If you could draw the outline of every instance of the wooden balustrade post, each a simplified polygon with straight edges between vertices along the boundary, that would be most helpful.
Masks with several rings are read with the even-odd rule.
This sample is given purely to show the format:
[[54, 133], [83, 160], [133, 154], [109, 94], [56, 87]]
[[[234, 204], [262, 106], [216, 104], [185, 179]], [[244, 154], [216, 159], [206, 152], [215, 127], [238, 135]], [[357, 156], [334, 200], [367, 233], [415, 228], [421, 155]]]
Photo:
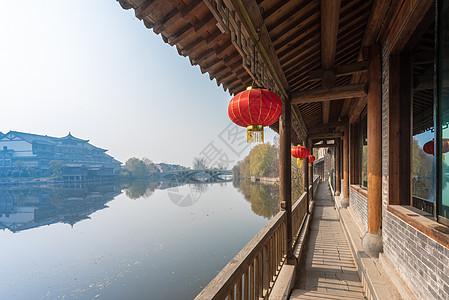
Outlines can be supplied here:
[[287, 226], [286, 231], [287, 253], [287, 260], [293, 256], [292, 245], [292, 212], [291, 189], [291, 99], [284, 100], [283, 111], [279, 123], [279, 131], [280, 139], [279, 143], [280, 147], [279, 154], [279, 165], [280, 199], [281, 208], [286, 211], [286, 224]]
[[365, 251], [369, 256], [377, 257], [382, 250], [381, 222], [382, 212], [382, 203], [381, 168], [381, 110], [381, 52], [379, 44], [374, 44], [369, 49], [369, 57], [368, 80], [369, 89], [367, 99], [367, 140], [368, 144], [367, 161], [368, 183], [368, 230], [365, 234], [362, 240], [362, 244]]

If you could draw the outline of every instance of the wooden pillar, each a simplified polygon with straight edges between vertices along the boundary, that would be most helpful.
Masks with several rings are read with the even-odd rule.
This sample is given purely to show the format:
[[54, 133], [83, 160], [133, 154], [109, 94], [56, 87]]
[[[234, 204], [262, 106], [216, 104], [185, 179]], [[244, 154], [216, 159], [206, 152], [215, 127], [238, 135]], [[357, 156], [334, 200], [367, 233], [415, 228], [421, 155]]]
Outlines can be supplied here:
[[369, 52], [369, 57], [368, 80], [369, 88], [367, 102], [367, 138], [368, 142], [367, 159], [368, 185], [368, 233], [379, 235], [381, 226], [382, 202], [381, 190], [382, 192], [381, 181], [381, 101], [381, 55], [380, 46], [376, 44], [370, 47]]
[[360, 173], [359, 169], [360, 161], [360, 149], [359, 142], [360, 138], [359, 133], [359, 128], [360, 124], [358, 123], [353, 123], [350, 127], [350, 144], [351, 148], [350, 151], [350, 184], [359, 184], [359, 179]]
[[[311, 163], [309, 167], [309, 186], [311, 185], [312, 187], [309, 192], [310, 192], [310, 194], [309, 201], [313, 200], [313, 182], [314, 178], [313, 173], [313, 163]], [[313, 147], [311, 150], [312, 153], [311, 153], [313, 156]]]
[[[309, 213], [309, 205], [310, 201], [309, 192], [309, 185], [308, 166], [308, 158], [307, 158], [303, 160], [303, 191], [307, 193], [306, 197], [307, 201], [307, 213]], [[307, 145], [307, 143], [304, 143], [304, 145]]]
[[279, 131], [280, 139], [279, 144], [280, 148], [279, 153], [279, 171], [280, 193], [281, 208], [286, 210], [287, 217], [287, 227], [286, 231], [287, 237], [286, 236], [287, 246], [287, 258], [293, 257], [292, 246], [292, 212], [291, 189], [291, 101], [289, 99], [284, 102], [283, 109], [283, 113], [281, 116], [279, 123]]
[[344, 189], [344, 198], [347, 199], [349, 198], [349, 122], [346, 118], [344, 126], [343, 148], [343, 169]]
[[341, 150], [340, 143], [340, 139], [336, 139], [335, 141], [336, 145], [335, 150], [336, 160], [335, 167], [335, 171], [336, 183], [335, 181], [336, 186], [336, 190], [335, 192], [338, 197], [341, 193], [341, 175], [340, 164]]

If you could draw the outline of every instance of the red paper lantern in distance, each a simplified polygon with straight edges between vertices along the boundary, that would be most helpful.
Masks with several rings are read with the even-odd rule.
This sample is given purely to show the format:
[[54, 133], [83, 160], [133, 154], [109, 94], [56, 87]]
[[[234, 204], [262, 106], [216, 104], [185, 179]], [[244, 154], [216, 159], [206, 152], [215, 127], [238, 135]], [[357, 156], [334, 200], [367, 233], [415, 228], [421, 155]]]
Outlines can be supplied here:
[[310, 155], [308, 158], [308, 159], [309, 166], [313, 166], [312, 165], [315, 160], [315, 156], [314, 155]]
[[299, 145], [297, 146], [292, 148], [291, 153], [293, 157], [297, 158], [297, 163], [298, 167], [302, 168], [302, 160], [306, 158], [310, 155], [310, 150], [303, 146]]
[[[423, 147], [424, 152], [428, 154], [434, 155], [434, 140], [430, 140], [432, 141], [427, 142]], [[445, 153], [449, 152], [449, 139], [443, 139], [442, 142], [442, 152]]]
[[228, 106], [228, 116], [237, 125], [247, 128], [247, 142], [263, 142], [263, 127], [270, 126], [278, 120], [282, 112], [282, 102], [278, 95], [266, 89], [249, 87], [248, 89], [239, 93], [232, 98]]

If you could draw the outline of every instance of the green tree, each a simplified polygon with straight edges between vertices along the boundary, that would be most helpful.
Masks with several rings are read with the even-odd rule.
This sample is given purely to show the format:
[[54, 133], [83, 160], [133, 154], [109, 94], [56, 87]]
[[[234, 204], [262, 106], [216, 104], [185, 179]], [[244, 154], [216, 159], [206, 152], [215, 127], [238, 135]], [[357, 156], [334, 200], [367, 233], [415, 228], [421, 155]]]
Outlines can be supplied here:
[[270, 169], [274, 167], [276, 152], [275, 154], [275, 149], [271, 144], [265, 143], [267, 144], [261, 144], [256, 146], [251, 150], [250, 155], [250, 172], [251, 176], [257, 176], [259, 177], [268, 175], [270, 173]]
[[132, 178], [144, 178], [148, 176], [148, 170], [146, 165], [144, 161], [134, 157], [129, 159], [125, 162], [125, 168], [129, 171]]

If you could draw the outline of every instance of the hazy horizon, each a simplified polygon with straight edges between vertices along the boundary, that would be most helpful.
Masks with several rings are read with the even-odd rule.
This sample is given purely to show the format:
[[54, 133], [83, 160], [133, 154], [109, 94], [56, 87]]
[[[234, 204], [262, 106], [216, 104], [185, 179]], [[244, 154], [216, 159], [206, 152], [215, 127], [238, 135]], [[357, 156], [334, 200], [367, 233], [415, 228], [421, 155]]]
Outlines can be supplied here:
[[[179, 55], [175, 47], [171, 47], [135, 18], [133, 10], [124, 11], [117, 2], [109, 0], [87, 1], [52, 0], [45, 3], [21, 0], [5, 3], [0, 13], [0, 52], [0, 95], [3, 105], [0, 131], [6, 133], [11, 130], [60, 137], [70, 134], [83, 139], [88, 139], [93, 145], [107, 149], [108, 153], [123, 163], [130, 157], [147, 157], [156, 162], [164, 162], [191, 166], [193, 158], [214, 148], [221, 156], [226, 155], [231, 165], [244, 158], [253, 145], [229, 144], [230, 129], [234, 134], [237, 127], [231, 123], [227, 115], [227, 106], [232, 96], [208, 78], [208, 74], [201, 74], [198, 66], [192, 67], [188, 59]], [[275, 134], [271, 129], [265, 128], [266, 141], [271, 142]], [[239, 128], [239, 139], [243, 136], [244, 129]], [[15, 15], [18, 10], [21, 17]]]

